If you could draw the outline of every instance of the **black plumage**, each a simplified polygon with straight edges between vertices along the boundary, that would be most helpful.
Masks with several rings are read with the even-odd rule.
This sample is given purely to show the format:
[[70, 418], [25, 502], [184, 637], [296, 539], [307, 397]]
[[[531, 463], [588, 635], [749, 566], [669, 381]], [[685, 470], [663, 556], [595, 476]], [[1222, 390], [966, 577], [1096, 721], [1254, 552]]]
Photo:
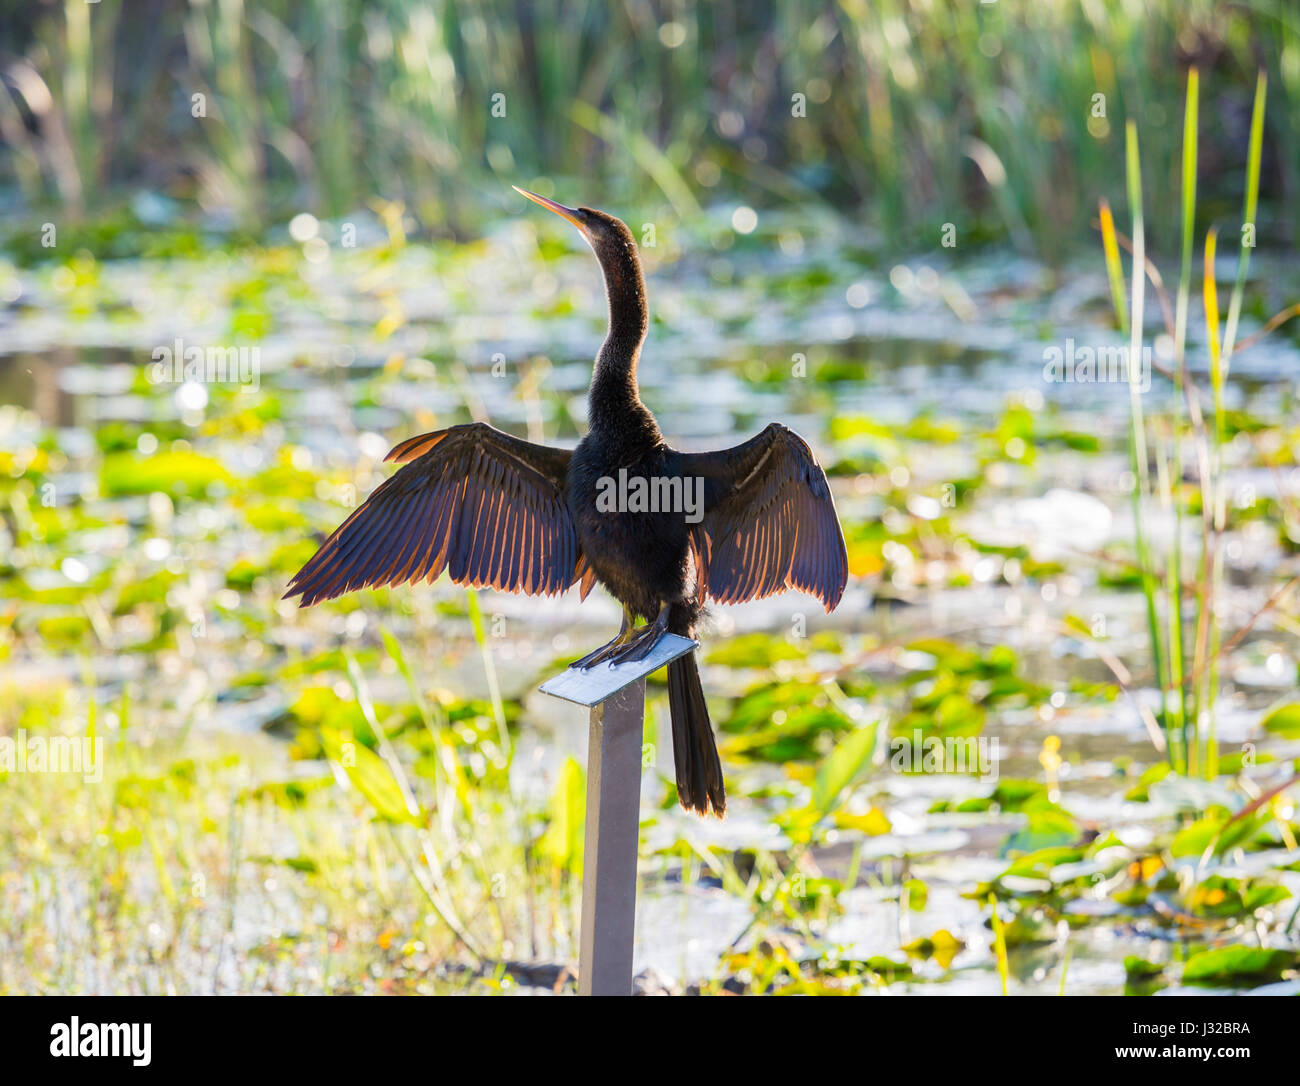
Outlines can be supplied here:
[[[609, 333], [596, 359], [589, 395], [588, 433], [572, 452], [530, 443], [480, 423], [454, 427], [402, 441], [386, 458], [404, 465], [333, 533], [291, 582], [286, 596], [300, 596], [303, 607], [360, 588], [436, 580], [443, 572], [460, 584], [552, 596], [579, 582], [583, 599], [597, 580], [624, 606], [623, 628], [613, 641], [573, 664], [582, 667], [645, 657], [665, 631], [693, 638], [705, 600], [736, 604], [793, 588], [817, 597], [829, 612], [839, 603], [847, 580], [847, 554], [827, 480], [806, 442], [786, 427], [774, 422], [754, 438], [729, 450], [690, 454], [670, 448], [638, 393], [636, 374], [648, 322], [644, 281], [633, 235], [620, 219], [589, 208], [568, 208], [530, 193], [523, 194], [573, 223], [592, 246], [603, 270], [610, 313]], [[678, 796], [683, 806], [701, 813], [726, 811], [722, 773], [694, 654], [669, 664], [668, 681]], [[609, 510], [599, 498], [622, 470], [629, 479], [670, 481], [703, 496], [699, 519], [691, 524], [685, 508], [653, 511]]]

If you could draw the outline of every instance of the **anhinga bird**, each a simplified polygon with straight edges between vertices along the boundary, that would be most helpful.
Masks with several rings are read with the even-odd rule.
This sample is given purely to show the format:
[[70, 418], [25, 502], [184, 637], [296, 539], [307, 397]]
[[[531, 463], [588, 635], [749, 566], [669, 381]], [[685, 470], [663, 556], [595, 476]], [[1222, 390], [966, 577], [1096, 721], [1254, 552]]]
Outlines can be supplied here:
[[[813, 595], [830, 611], [839, 603], [848, 577], [846, 548], [825, 474], [803, 439], [777, 422], [734, 449], [690, 454], [670, 448], [638, 394], [637, 367], [648, 323], [645, 287], [635, 239], [623, 221], [596, 209], [567, 207], [520, 189], [523, 195], [573, 224], [593, 248], [603, 271], [609, 309], [609, 332], [596, 358], [588, 399], [588, 432], [573, 451], [532, 444], [482, 423], [459, 425], [403, 441], [386, 458], [402, 465], [331, 535], [291, 582], [286, 596], [300, 595], [303, 607], [361, 588], [434, 581], [445, 569], [457, 584], [533, 594], [558, 594], [580, 581], [582, 599], [597, 580], [623, 605], [622, 629], [610, 643], [571, 665], [579, 667], [644, 658], [666, 630], [692, 639], [707, 596], [730, 605], [794, 588]], [[722, 816], [726, 807], [723, 775], [693, 652], [668, 665], [668, 682], [678, 799], [686, 809]], [[599, 500], [616, 477], [670, 483], [702, 492], [702, 508], [688, 520], [685, 510], [620, 511]]]

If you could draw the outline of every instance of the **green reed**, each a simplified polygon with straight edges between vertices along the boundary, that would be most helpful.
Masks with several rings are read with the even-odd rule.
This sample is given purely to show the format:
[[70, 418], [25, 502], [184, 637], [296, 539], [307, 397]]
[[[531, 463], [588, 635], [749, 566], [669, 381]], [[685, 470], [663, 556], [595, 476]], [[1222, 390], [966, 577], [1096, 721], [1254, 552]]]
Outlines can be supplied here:
[[[1145, 288], [1148, 280], [1160, 296], [1167, 321], [1169, 310], [1160, 274], [1146, 256], [1137, 124], [1127, 122], [1127, 189], [1132, 219], [1131, 272], [1126, 293], [1118, 234], [1108, 205], [1102, 200], [1099, 219], [1117, 326], [1128, 336], [1130, 356], [1130, 462], [1133, 472], [1134, 551], [1143, 594], [1152, 667], [1160, 696], [1158, 723], [1171, 765], [1177, 772], [1213, 778], [1219, 772], [1215, 707], [1219, 692], [1219, 662], [1224, 643], [1219, 601], [1223, 578], [1223, 538], [1228, 529], [1224, 450], [1227, 435], [1226, 384], [1256, 228], [1267, 80], [1262, 71], [1257, 80], [1247, 156], [1247, 179], [1237, 273], [1225, 328], [1221, 335], [1215, 268], [1217, 230], [1211, 227], [1205, 238], [1202, 290], [1208, 359], [1211, 418], [1204, 417], [1201, 391], [1189, 375], [1186, 358], [1195, 235], [1200, 78], [1194, 67], [1188, 75], [1184, 112], [1181, 179], [1181, 259], [1176, 301], [1169, 332], [1174, 342], [1174, 367], [1168, 375], [1178, 389], [1168, 418], [1149, 419], [1136, 378], [1143, 338]], [[1183, 580], [1184, 499], [1180, 488], [1190, 444], [1200, 488], [1199, 563], [1194, 584], [1195, 607], [1190, 631], [1184, 605], [1188, 589]], [[1160, 501], [1174, 516], [1173, 539], [1164, 555], [1153, 555], [1150, 543], [1151, 468], [1155, 470]], [[1153, 426], [1156, 437], [1153, 447], [1146, 438]], [[1265, 326], [1270, 330], [1288, 310]]]
[[[676, 211], [721, 199], [825, 202], [908, 250], [933, 247], [944, 223], [955, 223], [960, 245], [1000, 238], [1055, 260], [1066, 240], [1083, 236], [1094, 194], [1106, 189], [1126, 139], [1118, 118], [1139, 119], [1151, 176], [1176, 175], [1181, 77], [1170, 59], [1190, 36], [1224, 59], [1204, 78], [1215, 97], [1241, 97], [1239, 72], [1264, 62], [1292, 104], [1300, 100], [1300, 73], [1284, 60], [1300, 47], [1300, 25], [1286, 6], [1266, 0], [1212, 12], [1207, 0], [1045, 5], [1036, 0], [975, 4], [951, 0], [788, 0], [758, 9], [729, 0], [699, 6], [538, 4], [343, 0], [210, 0], [154, 9], [70, 0], [31, 14], [34, 42], [0, 29], [0, 51], [21, 45], [37, 81], [0, 91], [0, 124], [12, 152], [0, 155], [0, 178], [17, 180], [32, 205], [106, 201], [118, 185], [161, 185], [257, 226], [303, 209], [341, 216], [377, 197], [401, 201], [434, 229], [464, 232], [482, 213], [482, 192], [543, 174], [603, 193], [609, 202], [669, 203]], [[1300, 177], [1300, 108], [1278, 120], [1283, 177]], [[1154, 240], [1174, 237], [1179, 217], [1172, 201], [1149, 207], [1146, 228]], [[47, 96], [49, 122], [26, 132], [13, 117]], [[1214, 115], [1212, 137], [1232, 139], [1232, 121]], [[192, 95], [206, 95], [206, 116], [192, 116]]]

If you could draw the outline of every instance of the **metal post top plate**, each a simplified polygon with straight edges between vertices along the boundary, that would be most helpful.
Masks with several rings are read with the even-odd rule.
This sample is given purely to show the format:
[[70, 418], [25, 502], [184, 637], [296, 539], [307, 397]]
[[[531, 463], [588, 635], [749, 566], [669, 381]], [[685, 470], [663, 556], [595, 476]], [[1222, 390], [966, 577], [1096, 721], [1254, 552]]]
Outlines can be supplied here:
[[588, 707], [601, 703], [619, 691], [698, 647], [698, 641], [669, 633], [663, 635], [647, 657], [640, 661], [630, 661], [613, 666], [601, 662], [585, 671], [569, 668], [549, 679], [539, 687], [542, 692]]

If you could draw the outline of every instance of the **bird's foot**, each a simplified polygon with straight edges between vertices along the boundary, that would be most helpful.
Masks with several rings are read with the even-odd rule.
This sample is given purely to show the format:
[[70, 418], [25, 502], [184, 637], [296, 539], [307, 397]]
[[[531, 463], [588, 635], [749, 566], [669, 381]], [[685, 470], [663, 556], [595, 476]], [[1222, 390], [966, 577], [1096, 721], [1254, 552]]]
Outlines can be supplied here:
[[618, 647], [606, 657], [611, 667], [626, 662], [643, 660], [649, 655], [666, 632], [666, 607], [663, 620], [657, 619], [648, 625], [632, 630], [625, 645]]
[[586, 670], [598, 663], [608, 659], [629, 642], [633, 635], [634, 631], [628, 629], [621, 632], [609, 642], [569, 665], [570, 669]]

